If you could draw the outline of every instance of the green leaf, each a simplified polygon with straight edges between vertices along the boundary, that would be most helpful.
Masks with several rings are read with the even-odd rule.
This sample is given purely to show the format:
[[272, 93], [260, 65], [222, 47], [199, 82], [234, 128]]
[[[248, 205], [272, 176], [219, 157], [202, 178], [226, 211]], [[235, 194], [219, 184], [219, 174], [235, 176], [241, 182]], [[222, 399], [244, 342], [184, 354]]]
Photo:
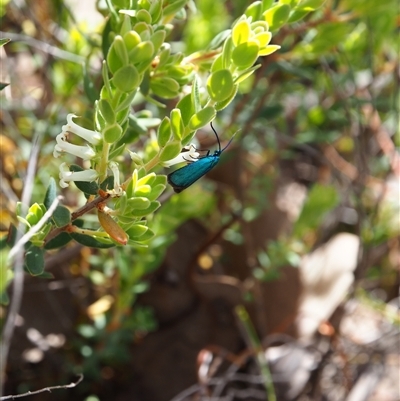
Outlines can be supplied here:
[[231, 34], [231, 29], [227, 29], [217, 34], [212, 40], [209, 45], [208, 45], [206, 50], [214, 50], [219, 48], [222, 44]]
[[108, 243], [102, 242], [98, 240], [93, 237], [87, 235], [76, 233], [70, 233], [71, 237], [77, 242], [85, 246], [86, 246], [94, 248], [100, 248], [104, 249], [113, 247], [116, 245], [113, 243]]
[[44, 213], [44, 211], [40, 205], [38, 203], [34, 203], [29, 207], [28, 212], [26, 216], [26, 219], [30, 225], [31, 226], [33, 226], [39, 222], [42, 217]]
[[314, 11], [322, 6], [326, 1], [327, 0], [303, 0], [299, 2], [296, 7], [296, 10], [300, 10], [309, 12]]
[[164, 184], [159, 184], [155, 185], [153, 184], [151, 188], [151, 192], [147, 195], [147, 199], [150, 201], [155, 201], [164, 191], [166, 187], [166, 185]]
[[154, 53], [157, 53], [161, 46], [164, 42], [166, 35], [166, 31], [164, 30], [158, 30], [160, 31], [157, 31], [151, 36], [150, 40], [153, 44], [154, 48]]
[[216, 115], [216, 111], [214, 107], [212, 106], [208, 106], [194, 115], [191, 119], [189, 123], [189, 128], [194, 131], [206, 125], [212, 121], [215, 117]]
[[146, 209], [150, 206], [150, 201], [145, 197], [134, 197], [127, 200], [127, 208], [130, 209], [137, 209], [141, 210]]
[[277, 45], [268, 45], [263, 49], [259, 51], [258, 55], [261, 56], [265, 56], [273, 53], [281, 48], [281, 46]]
[[193, 111], [190, 115], [189, 120], [193, 113], [200, 111], [202, 106], [201, 105], [200, 90], [199, 79], [197, 75], [195, 75], [192, 86], [191, 98], [192, 108]]
[[147, 232], [149, 228], [147, 226], [139, 224], [136, 224], [131, 227], [131, 228], [127, 230], [127, 233], [130, 239], [137, 240]]
[[150, 13], [146, 10], [144, 9], [142, 9], [137, 11], [136, 16], [137, 20], [140, 21], [144, 22], [148, 24], [151, 24], [151, 20], [152, 20]]
[[162, 98], [170, 99], [177, 97], [179, 93], [179, 85], [177, 81], [171, 78], [165, 77], [159, 77], [151, 79], [150, 83], [150, 87], [154, 94]]
[[172, 4], [170, 4], [166, 6], [163, 10], [163, 15], [164, 17], [175, 14], [183, 8], [189, 0], [177, 0], [173, 2], [168, 2]]
[[152, 42], [150, 41], [146, 41], [139, 43], [136, 47], [129, 52], [129, 58], [130, 62], [136, 65], [140, 64], [138, 63], [146, 62], [150, 61], [153, 57], [154, 51], [154, 46]]
[[167, 144], [171, 136], [171, 125], [170, 120], [168, 117], [164, 117], [164, 118], [158, 128], [157, 135], [157, 139], [159, 147], [162, 148]]
[[279, 3], [284, 4], [286, 4], [290, 6], [291, 8], [292, 9], [296, 7], [302, 0], [279, 0]]
[[231, 59], [233, 48], [234, 48], [232, 38], [228, 38], [225, 42], [223, 48], [221, 56], [222, 56], [221, 63], [222, 61], [222, 69], [229, 69], [231, 65]]
[[161, 206], [160, 202], [156, 201], [153, 201], [147, 209], [139, 210], [133, 210], [131, 211], [131, 215], [134, 217], [144, 217], [152, 213], [156, 210]]
[[235, 84], [232, 92], [230, 96], [224, 100], [215, 104], [215, 108], [218, 112], [219, 111], [227, 107], [232, 101], [236, 95], [238, 89], [238, 85]]
[[114, 124], [116, 120], [114, 111], [107, 99], [100, 99], [97, 104], [98, 109], [101, 114], [102, 117], [107, 124]]
[[47, 242], [45, 243], [44, 248], [47, 250], [59, 248], [64, 246], [73, 239], [71, 237], [67, 232], [63, 232], [58, 235]]
[[147, 197], [147, 195], [151, 193], [151, 186], [149, 185], [139, 185], [135, 188], [134, 192], [134, 196], [139, 197], [144, 196], [142, 197]]
[[136, 186], [147, 185], [151, 185], [155, 182], [157, 177], [155, 173], [153, 172], [146, 175], [145, 174], [145, 170], [143, 169], [142, 168], [139, 172], [139, 177], [141, 177], [137, 182]]
[[162, 15], [162, 1], [160, 0], [156, 0], [151, 3], [149, 11], [152, 18], [152, 22], [153, 24], [157, 24], [159, 21]]
[[171, 141], [161, 150], [160, 154], [159, 159], [161, 162], [165, 162], [173, 159], [180, 154], [182, 147], [181, 142], [179, 141]]
[[44, 270], [44, 249], [35, 246], [31, 246], [27, 251], [25, 257], [25, 265], [31, 275], [36, 276], [42, 274]]
[[9, 87], [9, 83], [4, 83], [0, 82], [0, 91], [7, 87], [8, 85]]
[[123, 37], [124, 42], [128, 53], [138, 45], [141, 41], [140, 35], [135, 31], [131, 30], [130, 30], [124, 34]]
[[181, 115], [181, 113], [180, 109], [176, 108], [171, 111], [170, 116], [171, 126], [171, 130], [173, 135], [176, 140], [181, 140], [183, 136], [184, 132], [184, 127]]
[[140, 83], [140, 76], [136, 68], [132, 65], [128, 65], [123, 67], [116, 72], [113, 77], [112, 82], [120, 91], [125, 92], [131, 92], [135, 90], [139, 87]]
[[62, 227], [70, 223], [71, 219], [71, 215], [69, 210], [64, 206], [60, 205], [58, 205], [54, 212], [52, 217], [56, 226], [58, 227]]
[[[139, 237], [136, 241], [143, 242], [148, 240], [154, 237], [155, 235], [155, 233], [150, 229], [148, 229], [144, 234]], [[135, 239], [132, 240], [135, 241]]]
[[285, 4], [277, 4], [267, 10], [263, 14], [264, 19], [268, 24], [271, 31], [274, 31], [278, 29], [288, 20], [290, 13], [291, 9], [289, 5]]
[[275, 1], [276, 0], [262, 0], [262, 10], [265, 11], [272, 7], [272, 6]]
[[312, 231], [318, 228], [326, 214], [335, 207], [336, 207], [339, 202], [339, 197], [336, 188], [332, 186], [326, 186], [319, 184], [315, 184], [310, 191], [299, 217], [294, 226], [294, 235], [299, 238], [303, 238], [309, 231]]
[[54, 178], [50, 177], [49, 182], [43, 202], [46, 209], [47, 210], [48, 210], [54, 201], [57, 195], [57, 193], [56, 184]]
[[4, 46], [5, 44], [11, 41], [11, 39], [7, 38], [4, 38], [0, 39], [0, 47]]
[[252, 18], [252, 21], [256, 21], [260, 19], [262, 11], [262, 2], [260, 1], [256, 1], [249, 5], [245, 11], [245, 15]]
[[261, 67], [261, 65], [259, 64], [251, 68], [246, 70], [236, 77], [235, 81], [235, 84], [238, 84], [242, 82], [255, 72], [254, 71]]
[[304, 18], [308, 13], [309, 15], [309, 11], [301, 10], [293, 10], [290, 15], [289, 20], [288, 18], [288, 23], [291, 23], [299, 21]]
[[102, 131], [102, 135], [104, 139], [107, 143], [112, 144], [116, 142], [121, 138], [123, 131], [121, 127], [118, 123], [114, 123], [116, 124], [109, 125], [105, 127]]
[[184, 126], [187, 126], [191, 118], [195, 111], [194, 110], [192, 99], [194, 90], [192, 85], [192, 93], [190, 94], [185, 95], [178, 103], [176, 107], [181, 111], [181, 115]]
[[229, 70], [223, 69], [225, 70], [219, 70], [211, 74], [207, 81], [207, 89], [211, 99], [217, 102], [221, 102], [230, 97], [230, 96], [234, 90], [234, 85], [232, 76]]
[[233, 50], [232, 55], [232, 60], [237, 67], [241, 69], [245, 69], [251, 67], [255, 62], [258, 56], [259, 50], [259, 46], [257, 42], [253, 40], [250, 40], [246, 42], [239, 45]]
[[220, 54], [220, 55], [216, 57], [211, 67], [211, 68], [210, 72], [212, 73], [216, 71], [224, 69], [224, 67], [223, 63], [224, 59], [223, 54]]
[[128, 54], [123, 40], [121, 36], [116, 36], [108, 52], [107, 57], [107, 63], [110, 70], [113, 74], [119, 69], [128, 64]]
[[152, 183], [153, 186], [161, 184], [165, 186], [166, 186], [167, 182], [167, 177], [164, 175], [157, 175]]
[[114, 187], [114, 178], [111, 174], [111, 176], [109, 176], [101, 182], [100, 187], [103, 191], [112, 190]]
[[114, 38], [113, 45], [114, 47], [117, 55], [123, 66], [128, 65], [129, 61], [128, 56], [128, 52], [123, 39], [120, 35], [118, 35]]
[[240, 21], [233, 27], [232, 34], [232, 40], [235, 47], [245, 43], [249, 40], [251, 32], [251, 30], [249, 22], [245, 19]]

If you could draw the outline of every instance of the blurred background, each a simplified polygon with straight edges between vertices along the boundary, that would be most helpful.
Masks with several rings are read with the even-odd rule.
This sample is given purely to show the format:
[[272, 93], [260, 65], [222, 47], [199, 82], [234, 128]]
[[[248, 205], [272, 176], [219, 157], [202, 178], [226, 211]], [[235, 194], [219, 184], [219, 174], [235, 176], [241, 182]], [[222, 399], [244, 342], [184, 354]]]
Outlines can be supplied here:
[[[45, 278], [26, 276], [23, 303], [7, 361], [5, 396], [76, 381], [80, 372], [85, 378], [77, 387], [29, 397], [33, 400], [137, 401], [200, 400], [267, 400], [264, 380], [271, 375], [278, 400], [399, 401], [399, 318], [399, 152], [399, 18], [397, 1], [327, 0], [324, 6], [298, 23], [285, 26], [271, 40], [283, 48], [272, 56], [260, 59], [261, 68], [242, 84], [235, 101], [218, 115], [215, 125], [223, 144], [237, 129], [241, 129], [215, 170], [179, 195], [168, 188], [152, 223], [157, 234], [147, 248], [94, 250], [76, 244], [47, 255]], [[59, 162], [52, 157], [54, 141], [69, 112], [84, 116], [93, 105], [87, 85], [101, 86], [102, 2], [63, 0], [9, 0], [0, 5], [2, 37], [13, 40], [1, 49], [1, 81], [11, 84], [1, 92], [0, 154], [1, 158], [1, 231], [6, 235], [10, 223], [15, 223], [15, 204], [20, 198], [34, 134], [41, 133], [41, 146], [32, 200], [41, 201], [50, 177], [57, 177]], [[252, 1], [197, 0], [196, 11], [188, 9], [187, 18], [176, 22], [170, 40], [173, 50], [189, 54], [203, 49], [218, 33], [230, 27]], [[205, 128], [197, 134], [202, 149], [217, 149], [212, 130]], [[85, 202], [71, 186], [64, 194], [64, 204], [75, 210]], [[136, 132], [142, 151], [150, 139], [149, 133]], [[135, 110], [150, 108], [156, 117], [162, 114], [154, 105], [135, 104]], [[92, 84], [83, 76], [83, 64], [93, 78]], [[0, 308], [2, 322], [7, 314], [7, 304]], [[167, 110], [174, 108], [176, 100], [166, 102]]]

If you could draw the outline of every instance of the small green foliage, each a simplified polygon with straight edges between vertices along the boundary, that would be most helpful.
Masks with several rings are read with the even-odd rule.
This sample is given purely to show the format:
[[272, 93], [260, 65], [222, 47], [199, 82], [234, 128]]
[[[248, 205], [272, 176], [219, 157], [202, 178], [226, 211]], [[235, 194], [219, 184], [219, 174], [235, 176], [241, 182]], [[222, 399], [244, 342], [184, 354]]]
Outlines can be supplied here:
[[130, 30], [123, 35], [123, 40], [124, 42], [129, 56], [129, 54], [141, 41], [140, 35], [135, 31], [134, 30]]
[[40, 275], [44, 272], [44, 249], [31, 245], [33, 246], [30, 246], [25, 255], [25, 266], [31, 275], [35, 276]]
[[133, 197], [129, 199], [128, 199], [126, 208], [131, 209], [137, 209], [142, 210], [147, 209], [150, 205], [150, 201], [145, 197]]
[[234, 27], [232, 31], [232, 40], [235, 47], [240, 46], [238, 45], [244, 44], [248, 41], [250, 37], [251, 31], [250, 25], [247, 19], [243, 19], [245, 20], [240, 20]]
[[116, 88], [123, 92], [131, 92], [138, 88], [141, 79], [137, 70], [134, 66], [130, 65], [126, 65], [128, 66], [123, 67], [116, 72], [113, 77], [112, 82]]
[[289, 5], [285, 4], [276, 4], [263, 13], [263, 17], [268, 24], [271, 31], [277, 31], [280, 27], [284, 25], [289, 18], [290, 12], [291, 10]]
[[109, 102], [105, 99], [100, 99], [98, 103], [98, 108], [99, 112], [101, 115], [102, 119], [105, 123], [110, 125], [115, 124], [116, 120], [116, 117], [112, 107], [111, 106]]
[[0, 40], [0, 47], [2, 47], [6, 44], [12, 40], [7, 38], [3, 38], [1, 39]]
[[51, 239], [45, 243], [44, 248], [45, 249], [49, 250], [63, 247], [64, 246], [69, 243], [72, 239], [70, 235], [69, 234], [65, 232], [61, 232], [60, 234]]
[[192, 130], [196, 130], [208, 124], [214, 119], [216, 115], [216, 111], [214, 107], [213, 106], [209, 106], [201, 110], [192, 116], [188, 125], [191, 131]]
[[171, 123], [169, 118], [165, 117], [162, 121], [158, 128], [157, 137], [159, 147], [162, 148], [166, 145], [169, 140], [171, 136]]
[[181, 143], [179, 140], [175, 140], [170, 142], [162, 149], [159, 157], [160, 161], [167, 161], [172, 159], [179, 155], [181, 151]]
[[255, 62], [258, 56], [259, 52], [259, 46], [257, 41], [253, 40], [249, 40], [248, 42], [242, 43], [235, 48], [232, 53], [232, 60], [236, 66], [240, 69], [246, 69], [252, 66]]
[[29, 209], [25, 219], [30, 224], [28, 225], [33, 226], [39, 222], [45, 212], [45, 210], [44, 205], [39, 205], [38, 203], [34, 203]]
[[230, 71], [226, 69], [222, 70], [219, 70], [211, 74], [207, 82], [207, 89], [210, 96], [212, 100], [216, 102], [220, 102], [227, 99], [231, 95], [234, 90], [234, 86], [233, 79], [232, 75]]
[[181, 112], [181, 116], [184, 126], [187, 126], [190, 120], [194, 113], [195, 108], [195, 104], [193, 101], [193, 91], [192, 94], [188, 94], [186, 95], [178, 102], [177, 107]]
[[127, 233], [130, 239], [135, 240], [137, 240], [147, 232], [149, 228], [147, 226], [140, 224], [136, 224], [127, 230]]
[[58, 205], [54, 212], [52, 217], [56, 226], [61, 227], [66, 225], [70, 223], [71, 217], [70, 211], [64, 206], [60, 205]]
[[[184, 135], [184, 127], [181, 115], [181, 113], [180, 109], [176, 108], [171, 111], [170, 116], [171, 126], [171, 130], [174, 137], [177, 141], [181, 140]], [[173, 157], [169, 158], [172, 159]]]
[[252, 21], [255, 21], [260, 19], [261, 18], [262, 10], [263, 10], [261, 1], [254, 1], [253, 3], [249, 5], [245, 11], [245, 15], [248, 17], [251, 17]]
[[162, 98], [168, 99], [172, 99], [177, 97], [179, 93], [180, 88], [178, 82], [174, 79], [166, 77], [158, 77], [160, 78], [155, 78], [150, 81], [150, 88], [154, 94]]
[[117, 142], [121, 137], [123, 132], [122, 128], [119, 124], [115, 123], [116, 124], [109, 125], [105, 127], [102, 131], [103, 137], [105, 141], [106, 142], [110, 144]]

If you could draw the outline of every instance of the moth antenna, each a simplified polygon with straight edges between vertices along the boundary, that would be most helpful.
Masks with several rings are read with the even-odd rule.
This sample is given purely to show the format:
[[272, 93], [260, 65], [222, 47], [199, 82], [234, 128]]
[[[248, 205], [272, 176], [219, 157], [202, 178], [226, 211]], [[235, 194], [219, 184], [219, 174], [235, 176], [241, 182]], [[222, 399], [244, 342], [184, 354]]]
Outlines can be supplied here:
[[221, 152], [221, 146], [218, 134], [217, 133], [212, 124], [212, 122], [210, 122], [210, 125], [212, 129], [216, 136], [219, 148], [219, 152]]
[[238, 132], [242, 130], [240, 129], [236, 131], [231, 138], [228, 143], [222, 150], [221, 152], [223, 152], [230, 144]]

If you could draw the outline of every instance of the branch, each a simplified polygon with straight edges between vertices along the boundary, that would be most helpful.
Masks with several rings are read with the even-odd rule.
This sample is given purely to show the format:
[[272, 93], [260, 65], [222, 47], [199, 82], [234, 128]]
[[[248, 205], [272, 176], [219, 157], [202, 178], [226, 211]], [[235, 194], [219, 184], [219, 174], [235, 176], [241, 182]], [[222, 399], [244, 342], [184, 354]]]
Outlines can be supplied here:
[[69, 384], [47, 387], [34, 391], [29, 391], [25, 393], [16, 395], [11, 395], [0, 397], [0, 401], [6, 400], [20, 398], [32, 395], [35, 395], [44, 392], [51, 392], [52, 390], [65, 389], [73, 388], [77, 386], [82, 381], [84, 377], [83, 374], [80, 374], [78, 380]]

